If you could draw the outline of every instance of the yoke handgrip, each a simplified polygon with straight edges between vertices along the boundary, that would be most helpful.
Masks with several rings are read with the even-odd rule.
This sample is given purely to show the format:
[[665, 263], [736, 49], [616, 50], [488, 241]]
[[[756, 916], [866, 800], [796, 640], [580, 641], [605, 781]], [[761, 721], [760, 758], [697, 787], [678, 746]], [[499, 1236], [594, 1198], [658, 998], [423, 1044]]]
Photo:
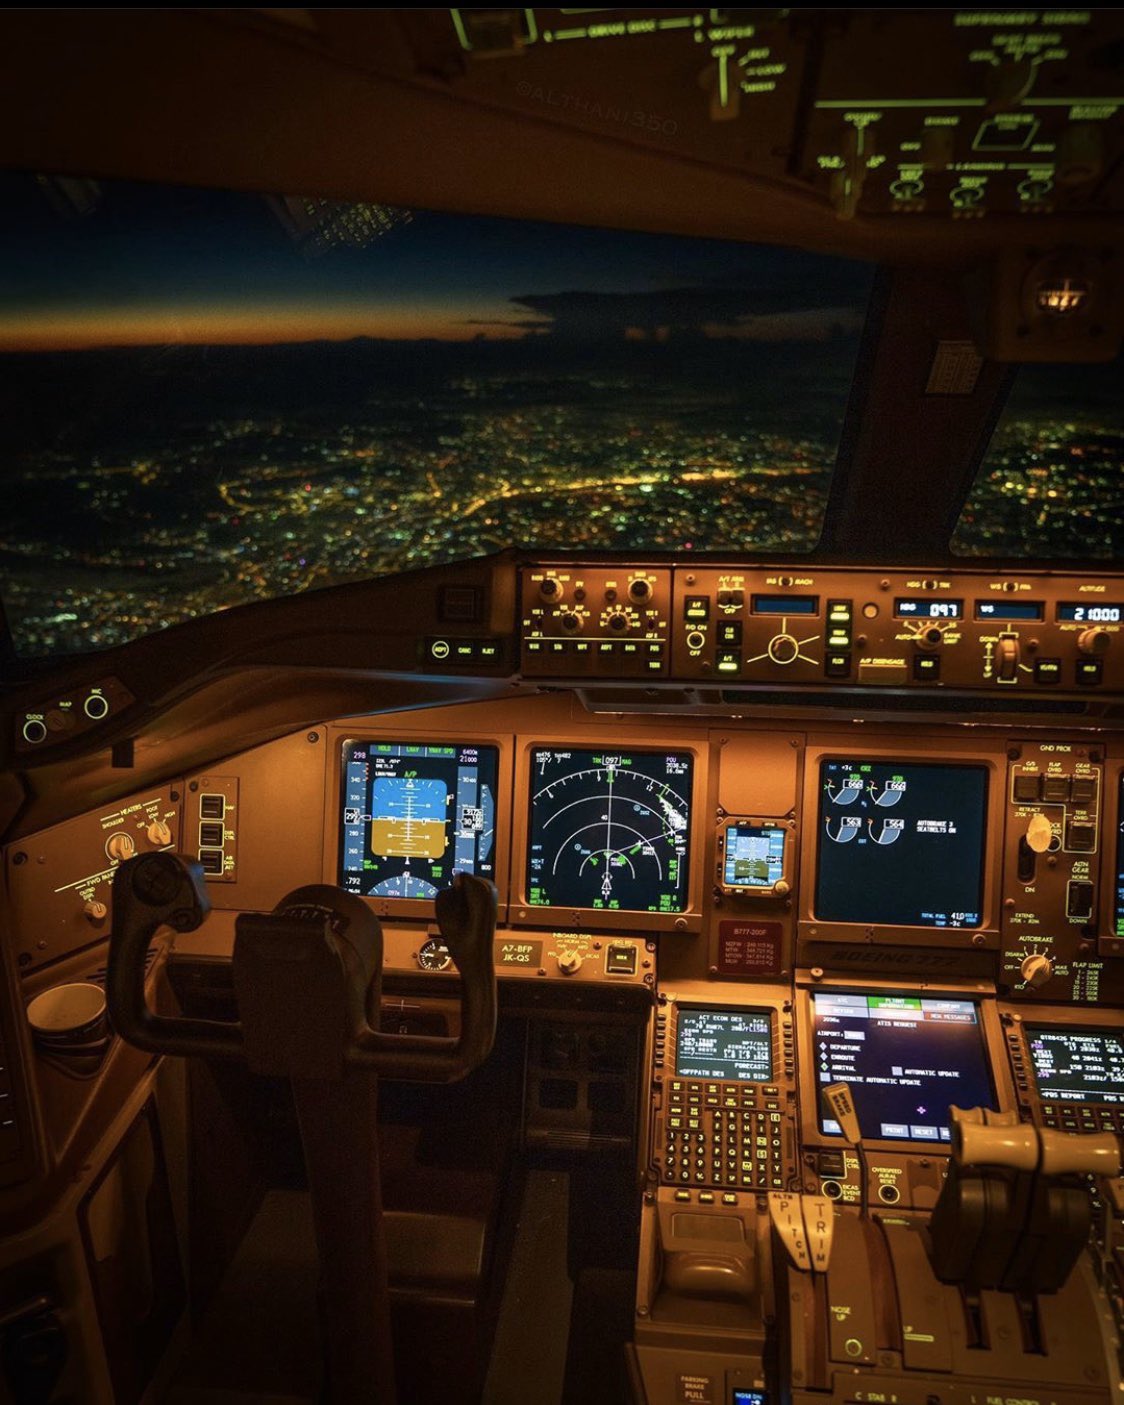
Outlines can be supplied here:
[[497, 912], [497, 891], [489, 881], [459, 872], [450, 887], [438, 893], [435, 905], [439, 928], [461, 979], [461, 1029], [457, 1039], [396, 1035], [366, 1030], [348, 1052], [348, 1062], [393, 1079], [450, 1082], [464, 1077], [484, 1061], [493, 1047], [497, 1020], [497, 996], [494, 963], [494, 941]]
[[156, 1015], [148, 1005], [145, 992], [146, 953], [158, 929], [166, 925], [179, 932], [195, 931], [211, 911], [201, 865], [183, 856], [164, 851], [140, 856], [117, 868], [112, 887], [113, 920], [109, 948], [106, 989], [108, 1015], [113, 1028], [127, 1043], [153, 1053], [223, 1057], [240, 1057], [243, 1045], [241, 1027], [235, 1023]]

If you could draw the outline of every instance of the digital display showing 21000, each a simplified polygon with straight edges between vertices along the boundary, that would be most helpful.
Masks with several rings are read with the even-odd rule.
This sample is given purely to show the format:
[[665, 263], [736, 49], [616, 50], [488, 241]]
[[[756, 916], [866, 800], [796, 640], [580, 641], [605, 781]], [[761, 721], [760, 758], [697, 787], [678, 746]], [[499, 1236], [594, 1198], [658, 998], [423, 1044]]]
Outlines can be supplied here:
[[490, 746], [351, 741], [344, 744], [339, 886], [367, 897], [428, 900], [450, 885], [456, 871], [494, 879], [495, 820], [498, 750]]
[[531, 755], [532, 778], [526, 883], [528, 903], [541, 906], [667, 913], [684, 912], [688, 902], [690, 816], [693, 757], [688, 751], [656, 752], [535, 748]]

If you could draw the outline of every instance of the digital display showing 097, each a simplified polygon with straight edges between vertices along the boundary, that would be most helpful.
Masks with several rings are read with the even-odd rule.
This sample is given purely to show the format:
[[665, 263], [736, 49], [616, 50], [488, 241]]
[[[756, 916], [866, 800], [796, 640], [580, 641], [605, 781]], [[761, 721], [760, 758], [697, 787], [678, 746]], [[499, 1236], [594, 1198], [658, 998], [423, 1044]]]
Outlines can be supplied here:
[[684, 751], [643, 752], [630, 749], [533, 748], [531, 754], [531, 787], [526, 878], [527, 903], [538, 906], [662, 913], [682, 913], [688, 906], [690, 819], [693, 755]]

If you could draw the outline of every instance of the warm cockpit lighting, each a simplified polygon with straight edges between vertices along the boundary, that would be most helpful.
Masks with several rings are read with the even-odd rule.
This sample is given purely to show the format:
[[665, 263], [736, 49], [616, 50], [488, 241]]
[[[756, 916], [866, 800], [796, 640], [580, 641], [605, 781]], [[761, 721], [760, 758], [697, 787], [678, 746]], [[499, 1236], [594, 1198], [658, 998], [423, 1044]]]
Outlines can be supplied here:
[[1067, 277], [1059, 277], [1040, 282], [1036, 290], [1036, 306], [1038, 311], [1044, 313], [1065, 316], [1077, 314], [1084, 310], [1090, 298], [1091, 288], [1086, 280]]

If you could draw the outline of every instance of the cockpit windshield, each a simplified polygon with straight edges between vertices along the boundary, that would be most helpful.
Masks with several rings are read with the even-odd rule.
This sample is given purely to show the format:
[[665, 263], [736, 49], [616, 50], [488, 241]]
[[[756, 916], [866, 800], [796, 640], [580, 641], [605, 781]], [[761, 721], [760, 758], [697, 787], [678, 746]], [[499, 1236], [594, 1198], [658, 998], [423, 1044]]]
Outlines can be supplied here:
[[1119, 556], [1124, 536], [1124, 357], [1112, 362], [1088, 365], [1037, 364], [1020, 367], [1004, 409], [967, 500], [953, 538], [952, 549], [963, 555], [1110, 559]]
[[222, 192], [12, 175], [0, 180], [0, 243], [7, 293], [0, 307], [0, 492], [0, 588], [18, 652], [30, 656], [104, 648], [232, 605], [495, 551], [503, 546], [808, 552], [818, 540], [872, 280], [872, 265], [775, 247]]

